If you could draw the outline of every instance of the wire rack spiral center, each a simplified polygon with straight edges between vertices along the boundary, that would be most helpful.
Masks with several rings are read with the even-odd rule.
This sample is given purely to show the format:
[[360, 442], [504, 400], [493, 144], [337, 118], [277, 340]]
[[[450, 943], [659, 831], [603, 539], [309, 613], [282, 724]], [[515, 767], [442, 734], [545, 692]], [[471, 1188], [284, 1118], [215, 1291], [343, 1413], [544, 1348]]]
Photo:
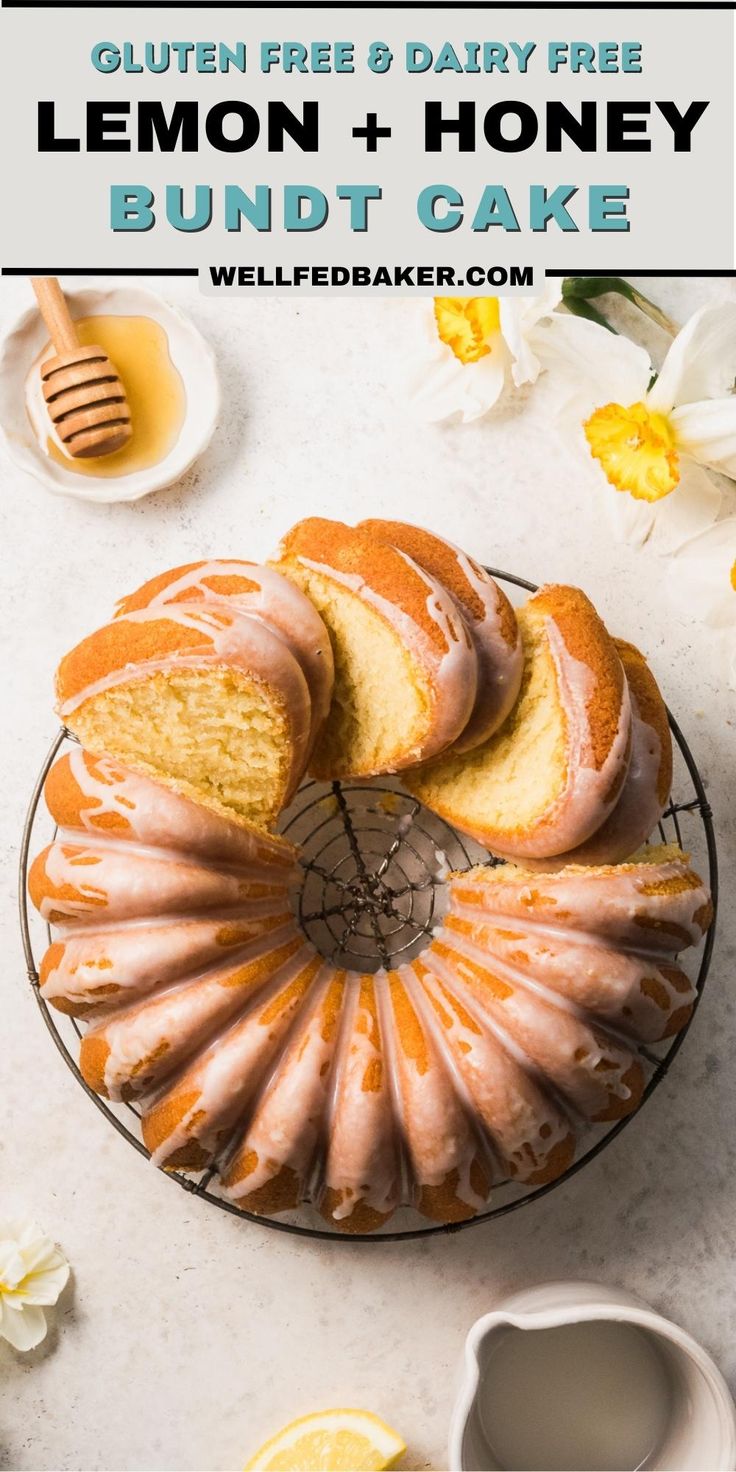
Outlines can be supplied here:
[[450, 869], [465, 869], [472, 863], [489, 857], [480, 847], [467, 840], [401, 789], [398, 781], [382, 780], [380, 784], [309, 782], [303, 786], [281, 825], [282, 833], [299, 846], [303, 879], [296, 908], [302, 928], [322, 955], [339, 966], [371, 973], [413, 959], [429, 941], [444, 911], [445, 876]]

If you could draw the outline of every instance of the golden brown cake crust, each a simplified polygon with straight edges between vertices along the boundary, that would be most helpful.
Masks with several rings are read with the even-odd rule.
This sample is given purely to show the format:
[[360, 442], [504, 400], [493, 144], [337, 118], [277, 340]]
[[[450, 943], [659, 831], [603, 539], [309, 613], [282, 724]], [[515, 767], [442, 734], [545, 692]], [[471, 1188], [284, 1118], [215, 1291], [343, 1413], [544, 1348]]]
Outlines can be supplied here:
[[[67, 752], [50, 769], [44, 785], [44, 794], [47, 806], [59, 827], [75, 829], [85, 827], [82, 815], [90, 806], [90, 797], [81, 787], [74, 774], [70, 756]], [[123, 812], [111, 810], [88, 815], [86, 820], [90, 827], [97, 831], [106, 832], [112, 837], [132, 833], [132, 824]], [[104, 785], [110, 785], [110, 779], [105, 769], [106, 764], [103, 758], [96, 757], [87, 751], [82, 751], [82, 760], [91, 777]], [[117, 769], [122, 779], [122, 769]]]
[[572, 658], [587, 666], [593, 674], [594, 685], [587, 703], [593, 761], [597, 770], [602, 768], [619, 733], [624, 692], [624, 672], [613, 642], [589, 598], [582, 590], [571, 586], [550, 584], [545, 586], [529, 600], [525, 607], [525, 616], [531, 619], [551, 617], [558, 626], [566, 647]]
[[336, 572], [356, 576], [367, 583], [377, 595], [406, 612], [441, 654], [447, 653], [449, 645], [441, 624], [428, 612], [428, 588], [426, 583], [394, 547], [378, 542], [372, 537], [343, 523], [322, 518], [308, 518], [296, 524], [284, 538], [280, 546], [280, 558], [287, 562], [302, 558]]
[[[103, 626], [83, 640], [60, 661], [56, 678], [57, 701], [60, 708], [74, 700], [88, 688], [107, 678], [112, 671], [124, 669], [128, 665], [144, 665], [149, 662], [164, 659], [169, 655], [207, 653], [213, 642], [206, 630], [186, 627], [164, 616], [140, 624], [124, 619]], [[136, 679], [136, 673], [131, 671], [130, 680]], [[142, 679], [146, 673], [142, 669], [138, 674]]]
[[[462, 606], [462, 612], [477, 623], [486, 618], [486, 605], [458, 562], [458, 555], [448, 542], [421, 527], [413, 527], [404, 521], [385, 521], [377, 520], [359, 521], [357, 531], [379, 539], [409, 556], [442, 584]], [[499, 587], [499, 614], [503, 637], [511, 649], [517, 641], [517, 618], [508, 599]]]

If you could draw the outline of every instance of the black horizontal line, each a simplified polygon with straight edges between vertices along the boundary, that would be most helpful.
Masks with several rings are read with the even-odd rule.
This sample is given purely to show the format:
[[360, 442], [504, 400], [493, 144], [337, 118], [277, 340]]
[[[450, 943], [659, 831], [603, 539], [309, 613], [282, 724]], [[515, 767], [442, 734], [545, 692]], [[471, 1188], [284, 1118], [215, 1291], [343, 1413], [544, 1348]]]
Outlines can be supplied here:
[[[736, 9], [736, 0], [642, 0], [612, 0], [612, 4], [603, 0], [530, 0], [463, 0], [462, 8], [473, 10], [630, 10], [634, 11], [649, 10], [706, 10], [727, 11]], [[338, 10], [454, 10], [453, 0], [369, 0], [369, 4], [356, 0], [346, 3], [341, 0], [321, 0], [319, 9]], [[69, 8], [88, 9], [99, 8], [96, 0], [3, 0], [3, 9]], [[248, 11], [255, 9], [287, 9], [291, 11], [310, 10], [313, 6], [288, 0], [263, 0], [254, 4], [241, 0], [217, 0], [217, 8]], [[155, 9], [203, 9], [202, 0], [155, 0]], [[151, 8], [151, 0], [111, 0], [106, 9]]]
[[0, 274], [4, 276], [48, 276], [53, 275], [78, 276], [198, 276], [198, 268], [160, 268], [152, 267], [130, 268], [92, 268], [84, 267], [72, 268], [63, 266], [3, 267]]
[[[109, 267], [105, 268], [50, 266], [26, 266], [22, 267], [3, 267], [0, 272], [1, 276], [48, 276], [53, 275], [76, 276], [197, 277], [200, 271], [199, 267], [171, 268], [157, 267], [125, 268]], [[620, 276], [624, 270], [627, 277], [632, 276], [647, 278], [736, 278], [736, 269], [681, 269], [618, 267], [590, 269], [583, 267], [559, 269], [544, 269], [544, 275], [550, 278], [575, 277], [603, 277]]]
[[[662, 277], [679, 278], [729, 278], [736, 277], [736, 270], [730, 269], [638, 269], [627, 265], [624, 270], [627, 278], [632, 276], [648, 278]], [[601, 277], [622, 276], [622, 267], [588, 270], [580, 267], [572, 269], [546, 269], [544, 275], [552, 278], [576, 276]]]

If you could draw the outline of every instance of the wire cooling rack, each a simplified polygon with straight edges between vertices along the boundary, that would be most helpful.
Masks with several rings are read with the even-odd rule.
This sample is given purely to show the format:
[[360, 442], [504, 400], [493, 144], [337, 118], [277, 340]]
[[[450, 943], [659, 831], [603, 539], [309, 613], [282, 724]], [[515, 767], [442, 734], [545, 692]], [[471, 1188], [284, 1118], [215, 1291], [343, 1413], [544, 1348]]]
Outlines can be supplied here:
[[[420, 952], [444, 914], [444, 872], [495, 859], [404, 792], [396, 779], [346, 783], [305, 782], [281, 822], [281, 831], [302, 849], [303, 880], [295, 905], [303, 928], [320, 951], [341, 966], [366, 972], [408, 961]], [[370, 1234], [345, 1234], [329, 1228], [310, 1206], [278, 1218], [250, 1213], [220, 1195], [212, 1167], [197, 1175], [161, 1172], [189, 1193], [232, 1214], [277, 1231], [331, 1241], [380, 1243], [454, 1233], [502, 1216], [555, 1190], [592, 1160], [629, 1124], [667, 1073], [684, 1040], [690, 1022], [672, 1041], [637, 1049], [649, 1076], [638, 1110], [614, 1124], [590, 1127], [573, 1164], [556, 1181], [530, 1189], [508, 1182], [495, 1186], [489, 1209], [464, 1222], [424, 1225], [412, 1208], [402, 1208], [392, 1217], [390, 1227]], [[46, 776], [61, 747], [72, 739], [63, 728], [52, 743], [31, 795], [21, 842], [19, 889], [20, 920], [29, 981], [50, 1036], [79, 1085], [122, 1137], [146, 1158], [150, 1157], [140, 1137], [140, 1112], [134, 1103], [115, 1104], [96, 1095], [84, 1081], [76, 1061], [83, 1029], [76, 1020], [50, 1009], [40, 993], [37, 959], [50, 941], [50, 931], [37, 916], [28, 914], [27, 883], [29, 855], [37, 853], [51, 837], [39, 805]], [[674, 742], [673, 794], [659, 825], [659, 840], [677, 843], [691, 853], [699, 872], [708, 872], [715, 918], [698, 951], [688, 953], [698, 959], [696, 1007], [707, 977], [715, 937], [718, 896], [717, 851], [711, 811], [697, 766], [676, 719], [668, 714]], [[535, 592], [535, 585], [510, 573], [488, 569], [518, 599], [518, 591]]]

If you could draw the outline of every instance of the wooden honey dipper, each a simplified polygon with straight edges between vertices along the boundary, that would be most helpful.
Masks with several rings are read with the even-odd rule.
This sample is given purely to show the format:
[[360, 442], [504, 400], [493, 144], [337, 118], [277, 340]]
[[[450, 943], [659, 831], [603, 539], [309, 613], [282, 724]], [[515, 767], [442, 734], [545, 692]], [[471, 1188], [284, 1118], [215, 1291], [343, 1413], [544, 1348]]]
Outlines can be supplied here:
[[121, 448], [132, 436], [131, 417], [124, 386], [116, 369], [101, 346], [80, 346], [77, 330], [58, 280], [54, 277], [32, 277], [31, 281], [43, 319], [48, 329], [56, 355], [45, 361], [40, 368], [43, 391], [49, 416], [66, 451], [72, 457], [105, 456]]

